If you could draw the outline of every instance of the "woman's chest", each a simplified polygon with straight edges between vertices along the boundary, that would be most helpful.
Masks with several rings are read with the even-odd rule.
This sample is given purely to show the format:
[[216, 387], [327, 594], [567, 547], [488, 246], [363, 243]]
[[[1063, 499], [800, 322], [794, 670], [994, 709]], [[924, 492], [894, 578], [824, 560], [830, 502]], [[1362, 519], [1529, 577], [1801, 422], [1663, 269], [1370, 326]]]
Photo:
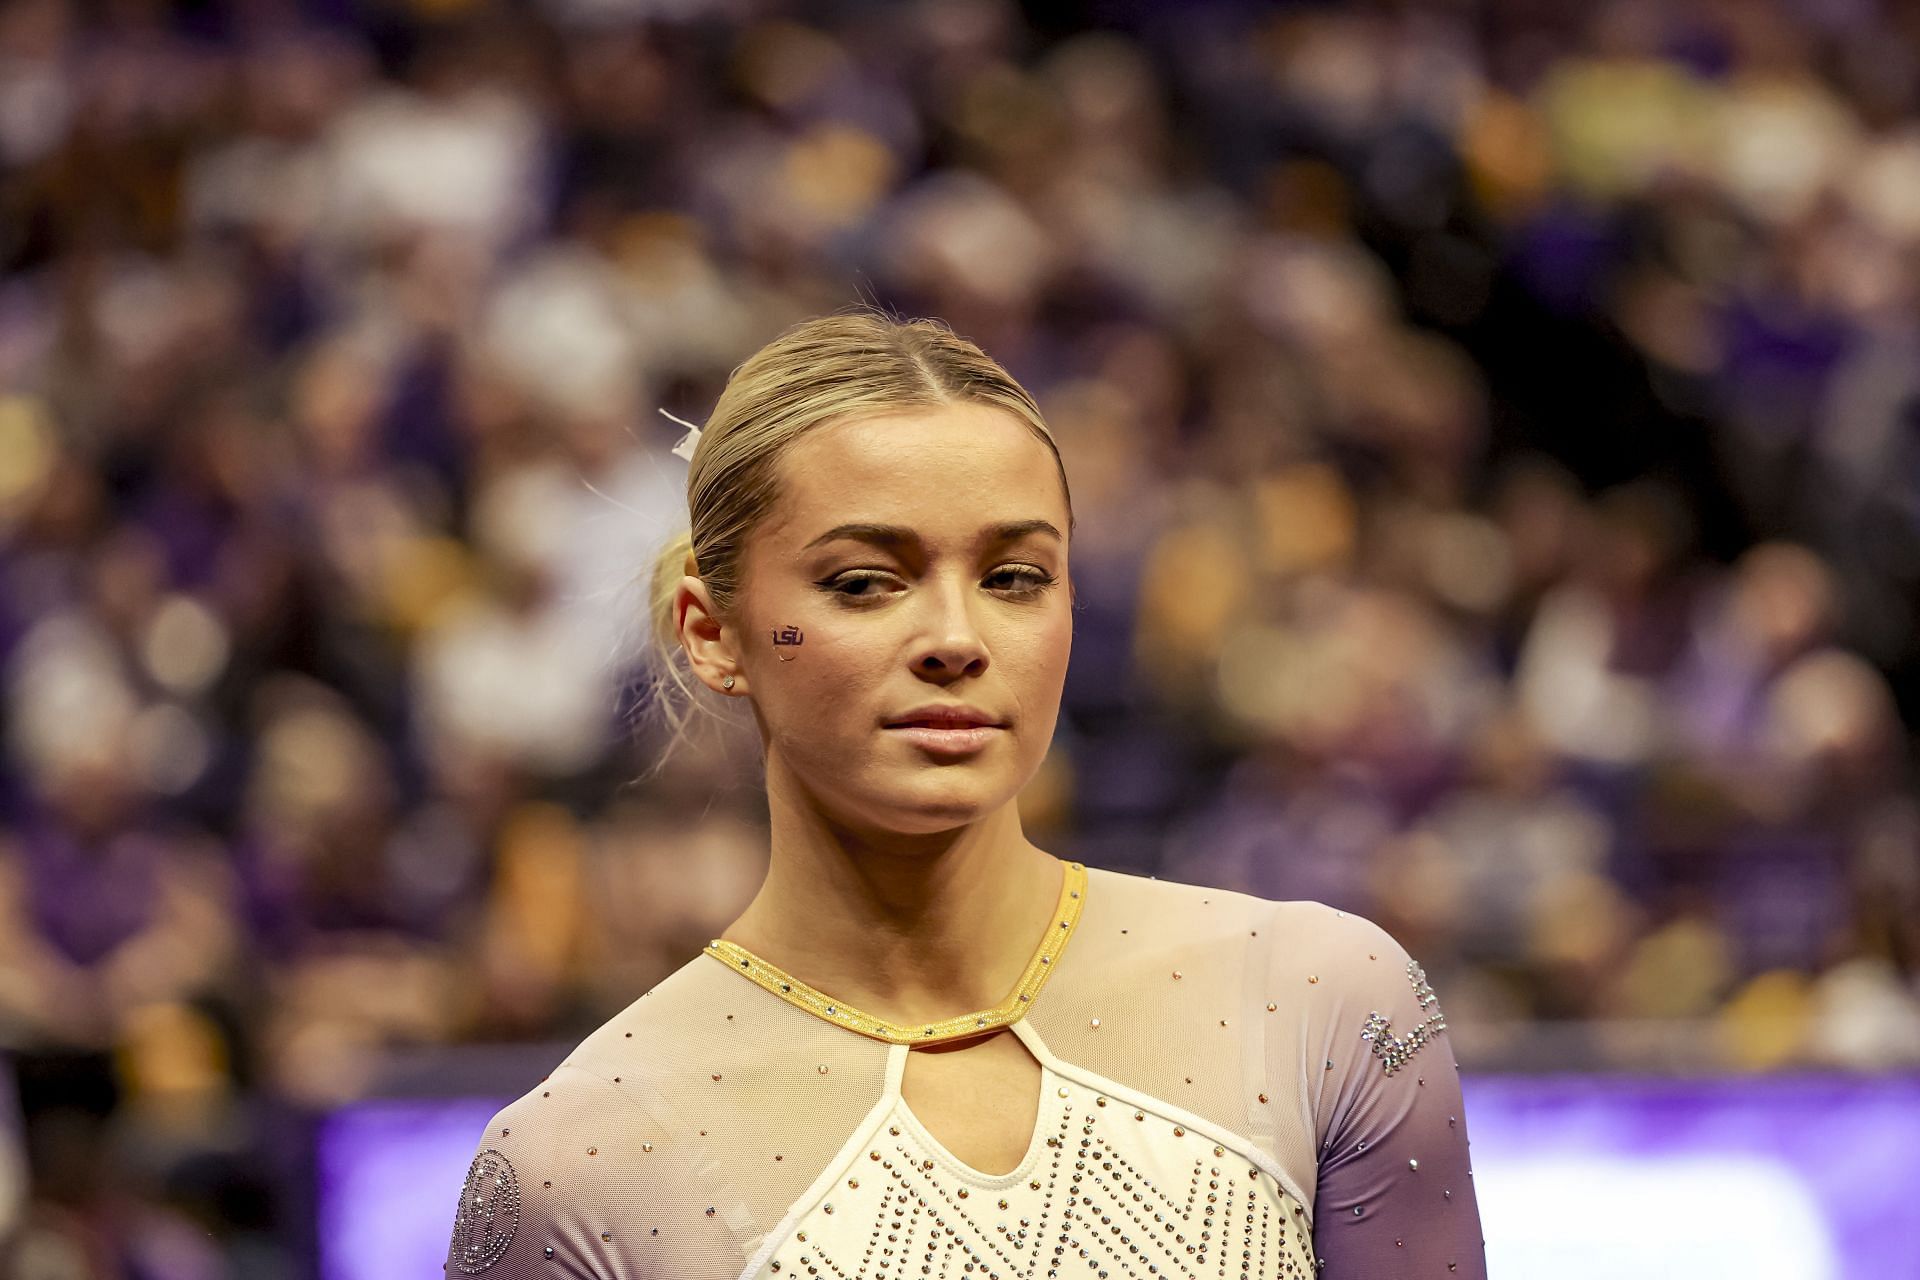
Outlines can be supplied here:
[[1004, 1031], [973, 1042], [911, 1050], [906, 1055], [900, 1086], [901, 1097], [918, 1122], [959, 1162], [990, 1176], [1006, 1175], [1021, 1163], [1033, 1143], [1041, 1096], [1043, 1068], [1014, 1034]]
[[863, 1280], [897, 1274], [1015, 1280], [1101, 1274], [1259, 1280], [1311, 1275], [1310, 1228], [1303, 1204], [1246, 1140], [1149, 1096], [1079, 1075], [1053, 1059], [1027, 1067], [1015, 1056], [942, 1061], [942, 1055], [903, 1050], [889, 1075], [892, 1097], [844, 1150], [758, 1260], [752, 1274], [765, 1280]]

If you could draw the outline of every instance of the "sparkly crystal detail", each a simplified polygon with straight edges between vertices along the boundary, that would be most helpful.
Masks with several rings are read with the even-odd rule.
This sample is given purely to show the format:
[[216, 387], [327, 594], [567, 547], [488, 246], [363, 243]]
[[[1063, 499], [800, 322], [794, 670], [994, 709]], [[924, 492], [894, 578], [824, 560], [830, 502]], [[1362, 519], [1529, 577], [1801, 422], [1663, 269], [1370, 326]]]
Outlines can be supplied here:
[[1423, 1010], [1431, 1009], [1431, 1013], [1403, 1037], [1395, 1036], [1389, 1029], [1392, 1019], [1376, 1011], [1369, 1014], [1360, 1037], [1370, 1042], [1372, 1054], [1382, 1062], [1386, 1075], [1392, 1076], [1447, 1026], [1444, 1015], [1437, 1007], [1437, 999], [1420, 965], [1411, 961], [1407, 964], [1407, 975], [1413, 987], [1416, 1000]]
[[917, 1125], [889, 1125], [871, 1138], [856, 1188], [845, 1178], [828, 1208], [817, 1203], [787, 1242], [769, 1250], [767, 1270], [800, 1280], [1132, 1280], [1300, 1280], [1315, 1276], [1310, 1221], [1298, 1199], [1272, 1174], [1249, 1158], [1244, 1141], [1202, 1133], [1127, 1097], [1116, 1097], [1077, 1083], [1052, 1095], [1038, 1125], [1045, 1139], [1019, 1168], [997, 1176], [968, 1168]]
[[506, 1156], [490, 1147], [474, 1157], [461, 1190], [451, 1246], [451, 1260], [463, 1274], [474, 1275], [485, 1271], [502, 1259], [516, 1233], [521, 1214], [521, 1196], [515, 1174]]

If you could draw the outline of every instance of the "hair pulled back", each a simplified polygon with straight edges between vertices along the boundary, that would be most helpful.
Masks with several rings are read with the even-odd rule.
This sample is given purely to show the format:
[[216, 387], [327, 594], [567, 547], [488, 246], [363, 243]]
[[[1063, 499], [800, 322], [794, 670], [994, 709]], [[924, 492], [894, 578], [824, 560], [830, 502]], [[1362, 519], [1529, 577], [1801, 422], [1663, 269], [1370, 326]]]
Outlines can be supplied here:
[[898, 320], [870, 309], [809, 319], [789, 328], [734, 369], [700, 435], [688, 471], [689, 530], [668, 542], [656, 559], [651, 580], [650, 609], [658, 672], [654, 682], [657, 710], [679, 737], [700, 689], [674, 627], [673, 601], [682, 576], [700, 576], [720, 617], [730, 617], [737, 607], [746, 539], [778, 501], [777, 471], [780, 457], [804, 433], [825, 424], [966, 402], [999, 407], [1028, 427], [1052, 452], [1065, 492], [1067, 483], [1058, 448], [1034, 398], [994, 359], [935, 319]]

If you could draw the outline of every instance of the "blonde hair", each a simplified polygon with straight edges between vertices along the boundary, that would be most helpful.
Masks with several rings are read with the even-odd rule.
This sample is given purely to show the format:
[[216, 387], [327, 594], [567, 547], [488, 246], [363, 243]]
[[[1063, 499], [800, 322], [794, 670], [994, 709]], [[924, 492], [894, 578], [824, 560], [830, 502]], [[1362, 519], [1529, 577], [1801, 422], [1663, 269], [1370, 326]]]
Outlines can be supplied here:
[[653, 681], [655, 710], [673, 730], [661, 758], [673, 749], [693, 713], [699, 686], [673, 624], [673, 603], [681, 577], [692, 572], [701, 578], [721, 618], [734, 613], [741, 585], [741, 562], [748, 537], [778, 501], [777, 465], [788, 448], [805, 433], [824, 424], [960, 403], [988, 405], [1005, 410], [1035, 434], [1053, 455], [1069, 508], [1069, 535], [1072, 529], [1071, 499], [1059, 450], [1034, 398], [995, 359], [936, 319], [900, 320], [868, 308], [816, 318], [791, 326], [734, 370], [698, 438], [688, 472], [689, 530], [668, 542], [654, 562], [649, 603], [658, 671]]

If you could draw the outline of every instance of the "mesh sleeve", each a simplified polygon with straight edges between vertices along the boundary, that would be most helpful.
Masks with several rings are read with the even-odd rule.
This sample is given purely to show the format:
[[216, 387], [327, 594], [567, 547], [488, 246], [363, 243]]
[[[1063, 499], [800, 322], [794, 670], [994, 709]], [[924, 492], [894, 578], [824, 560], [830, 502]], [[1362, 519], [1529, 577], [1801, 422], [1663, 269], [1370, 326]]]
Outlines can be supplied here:
[[[589, 1246], [595, 1239], [585, 1219], [589, 1207], [564, 1189], [581, 1187], [586, 1161], [598, 1158], [574, 1151], [569, 1135], [577, 1129], [582, 1111], [605, 1103], [592, 1076], [562, 1065], [539, 1087], [496, 1113], [479, 1139], [456, 1203], [445, 1271], [448, 1277], [485, 1275], [491, 1280], [530, 1280], [534, 1276], [607, 1277], [630, 1275]], [[562, 1095], [559, 1106], [553, 1105], [556, 1086]]]
[[445, 1269], [446, 1277], [482, 1276], [487, 1280], [647, 1280], [654, 1277], [736, 1276], [744, 1263], [737, 1234], [739, 1216], [736, 1198], [715, 1194], [712, 1170], [680, 1135], [660, 1126], [622, 1082], [567, 1063], [494, 1117], [480, 1139], [456, 1204]]
[[1323, 1280], [1381, 1280], [1408, 1275], [1460, 1276], [1462, 1280], [1484, 1280], [1486, 1268], [1459, 1078], [1439, 1004], [1419, 966], [1385, 930], [1349, 913], [1331, 933], [1321, 978], [1329, 987], [1322, 1034], [1325, 1076], [1315, 1108], [1319, 1146], [1314, 1235]]

